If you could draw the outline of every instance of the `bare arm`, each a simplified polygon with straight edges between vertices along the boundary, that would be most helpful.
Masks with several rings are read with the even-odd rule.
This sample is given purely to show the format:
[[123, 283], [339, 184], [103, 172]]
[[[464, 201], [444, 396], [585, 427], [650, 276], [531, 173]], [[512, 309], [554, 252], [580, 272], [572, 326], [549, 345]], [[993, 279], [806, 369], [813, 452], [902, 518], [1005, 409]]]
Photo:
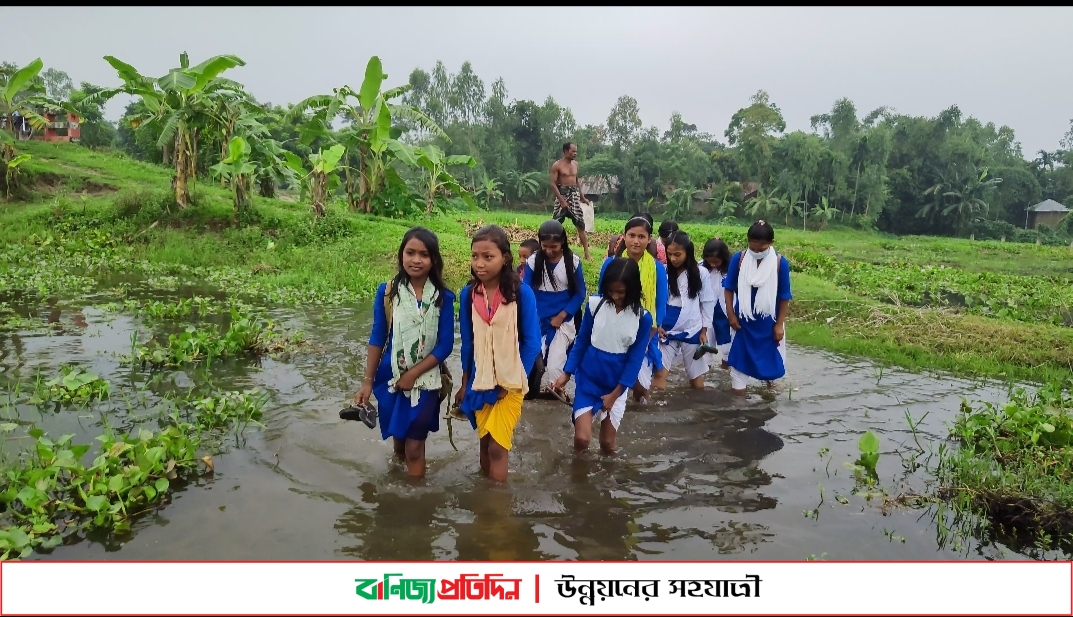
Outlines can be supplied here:
[[735, 292], [729, 289], [724, 289], [724, 294], [725, 304], [727, 308], [727, 315], [729, 324], [733, 330], [739, 330], [740, 326], [734, 306], [734, 302]]
[[550, 183], [552, 191], [558, 201], [562, 204], [565, 209], [566, 206], [566, 200], [561, 194], [558, 188], [559, 170], [557, 161], [551, 168], [550, 177]]
[[355, 403], [359, 405], [365, 405], [369, 403], [374, 378], [380, 363], [383, 351], [383, 347], [369, 345], [367, 349], [367, 362], [365, 370], [365, 376], [361, 388], [355, 396]]

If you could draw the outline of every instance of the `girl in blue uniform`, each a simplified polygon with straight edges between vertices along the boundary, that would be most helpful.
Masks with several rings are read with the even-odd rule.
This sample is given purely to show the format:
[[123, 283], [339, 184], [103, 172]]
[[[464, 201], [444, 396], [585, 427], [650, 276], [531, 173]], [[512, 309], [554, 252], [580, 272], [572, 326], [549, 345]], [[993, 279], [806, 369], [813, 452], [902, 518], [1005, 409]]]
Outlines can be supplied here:
[[665, 367], [669, 368], [681, 362], [694, 389], [704, 389], [704, 377], [709, 367], [706, 353], [697, 353], [699, 347], [708, 343], [715, 297], [708, 273], [702, 274], [696, 259], [694, 245], [688, 234], [681, 231], [670, 231], [665, 240], [667, 255], [668, 301], [665, 315], [659, 329], [661, 353]]
[[[654, 372], [659, 378], [666, 374], [657, 336], [657, 327], [662, 321], [666, 308], [668, 290], [666, 268], [647, 250], [652, 234], [651, 221], [643, 216], [635, 216], [625, 223], [623, 238], [624, 249], [623, 255], [635, 261], [639, 266], [642, 292], [642, 305], [653, 317], [651, 336], [647, 342], [649, 346], [634, 388], [635, 400], [643, 400], [652, 386]], [[602, 285], [603, 274], [614, 258], [608, 257], [602, 265], [598, 285]]]
[[725, 370], [729, 368], [727, 361], [733, 336], [733, 332], [729, 324], [727, 307], [723, 287], [723, 281], [727, 274], [730, 260], [730, 253], [728, 245], [720, 238], [713, 238], [706, 243], [703, 249], [703, 259], [699, 264], [705, 268], [703, 273], [710, 277], [711, 286], [715, 293], [716, 299], [716, 304], [713, 308], [712, 324], [708, 344], [714, 344], [720, 355], [721, 367]]
[[579, 311], [586, 296], [586, 287], [580, 258], [573, 254], [569, 247], [566, 232], [562, 224], [554, 220], [548, 220], [538, 228], [539, 249], [526, 259], [522, 282], [533, 289], [540, 321], [541, 333], [541, 356], [549, 383], [554, 383], [562, 373], [569, 349], [574, 341], [578, 325], [575, 321], [575, 316]]
[[651, 314], [642, 307], [640, 269], [635, 261], [622, 257], [614, 258], [604, 269], [598, 295], [589, 298], [580, 331], [563, 372], [551, 388], [561, 391], [573, 374], [576, 378], [572, 417], [574, 425], [575, 451], [584, 451], [590, 445], [593, 421], [600, 421], [600, 445], [605, 454], [614, 454], [616, 437], [626, 405], [627, 392], [635, 383], [647, 350], [653, 324]]
[[[442, 277], [443, 265], [437, 236], [425, 227], [413, 227], [405, 234], [398, 252], [398, 273], [391, 282], [380, 284], [377, 290], [372, 331], [370, 335], [364, 383], [354, 399], [358, 406], [367, 406], [371, 393], [376, 398], [383, 439], [393, 437], [395, 456], [406, 463], [408, 474], [417, 478], [425, 475], [425, 441], [429, 433], [438, 431], [441, 380], [440, 367], [452, 352], [454, 344], [454, 294], [444, 286]], [[389, 304], [391, 308], [390, 322], [386, 308]]]
[[508, 454], [513, 445], [513, 435], [522, 411], [522, 402], [528, 390], [528, 376], [540, 351], [540, 326], [534, 294], [528, 286], [522, 285], [513, 266], [509, 241], [505, 231], [497, 225], [488, 225], [477, 231], [471, 242], [471, 282], [460, 291], [459, 329], [461, 340], [462, 384], [454, 401], [477, 431], [480, 444], [480, 465], [482, 472], [493, 480], [506, 481], [508, 473]]
[[774, 230], [769, 224], [761, 220], [750, 227], [747, 234], [749, 249], [730, 257], [729, 274], [723, 281], [726, 305], [735, 307], [728, 315], [729, 325], [735, 332], [728, 359], [734, 393], [744, 395], [748, 377], [764, 381], [771, 381], [785, 376], [785, 338], [784, 327], [791, 295], [789, 262], [773, 250]]

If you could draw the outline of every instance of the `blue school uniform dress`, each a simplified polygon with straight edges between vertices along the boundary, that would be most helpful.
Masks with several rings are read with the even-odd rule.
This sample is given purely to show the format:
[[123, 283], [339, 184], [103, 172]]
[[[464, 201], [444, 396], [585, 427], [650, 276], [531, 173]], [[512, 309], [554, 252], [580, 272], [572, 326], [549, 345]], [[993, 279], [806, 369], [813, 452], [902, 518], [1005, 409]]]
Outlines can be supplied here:
[[726, 312], [723, 282], [726, 276], [717, 269], [707, 270], [702, 259], [700, 263], [703, 275], [706, 271], [710, 278], [712, 288], [715, 294], [716, 303], [713, 308], [712, 327], [712, 340], [708, 343], [718, 347], [724, 345], [729, 345], [732, 341], [732, 333]]
[[[417, 405], [412, 405], [410, 393], [405, 391], [389, 392], [388, 383], [393, 377], [391, 362], [393, 357], [392, 346], [384, 305], [387, 283], [382, 283], [378, 288], [375, 301], [373, 325], [369, 340], [369, 345], [383, 348], [381, 360], [374, 377], [372, 392], [376, 399], [382, 438], [392, 437], [403, 439], [425, 440], [430, 432], [439, 431], [439, 392], [422, 390]], [[440, 364], [449, 357], [454, 348], [454, 292], [443, 289], [443, 300], [440, 310], [436, 345], [431, 352]]]
[[[659, 325], [663, 321], [666, 311], [668, 295], [668, 287], [666, 267], [656, 259], [655, 264], [656, 279], [655, 283], [656, 289], [656, 295], [654, 323]], [[651, 336], [645, 358], [649, 361], [654, 371], [660, 371], [664, 369], [664, 364], [659, 346], [659, 336]], [[600, 289], [604, 273], [608, 265], [615, 258], [609, 257], [602, 263], [597, 289]]]
[[[735, 295], [734, 309], [741, 327], [734, 335], [727, 362], [730, 367], [752, 378], [763, 381], [771, 381], [785, 376], [784, 361], [774, 337], [775, 318], [771, 316], [758, 317], [749, 321], [741, 316], [738, 300]], [[790, 265], [787, 259], [780, 255], [777, 276], [776, 311], [778, 302], [792, 300], [790, 285]], [[743, 253], [739, 252], [731, 257], [727, 276], [723, 281], [723, 288], [737, 292], [741, 261]], [[758, 288], [751, 287], [752, 305], [755, 310], [755, 300]]]
[[[469, 419], [473, 428], [477, 430], [476, 413], [488, 405], [494, 405], [499, 399], [500, 387], [486, 391], [475, 391], [472, 386], [476, 375], [474, 355], [474, 345], [471, 286], [467, 284], [460, 292], [459, 323], [462, 371], [468, 376], [460, 409]], [[540, 325], [535, 296], [531, 288], [525, 285], [520, 285], [517, 300], [518, 304], [519, 322], [518, 327], [520, 360], [527, 376], [531, 372], [536, 359], [540, 352]]]
[[572, 419], [586, 411], [603, 408], [602, 398], [612, 392], [619, 385], [623, 387], [620, 409], [610, 410], [613, 424], [617, 430], [625, 404], [625, 396], [636, 382], [648, 348], [645, 339], [651, 335], [652, 315], [642, 309], [639, 314], [628, 308], [619, 312], [610, 300], [604, 301], [601, 296], [591, 296], [588, 301], [581, 327], [563, 371], [574, 376], [575, 388]]
[[[562, 325], [570, 323], [576, 333], [577, 324], [573, 323], [575, 314], [579, 311], [586, 296], [586, 287], [580, 258], [573, 254], [574, 274], [576, 292], [570, 294], [565, 258], [561, 258], [552, 269], [554, 284], [548, 277], [546, 272], [534, 273], [536, 258], [535, 254], [526, 259], [522, 283], [531, 288], [534, 292], [540, 323], [542, 346], [545, 350], [544, 361], [548, 361], [547, 352], [559, 331], [551, 326], [551, 319], [564, 310], [568, 315]], [[574, 337], [574, 332], [567, 334], [571, 342]]]

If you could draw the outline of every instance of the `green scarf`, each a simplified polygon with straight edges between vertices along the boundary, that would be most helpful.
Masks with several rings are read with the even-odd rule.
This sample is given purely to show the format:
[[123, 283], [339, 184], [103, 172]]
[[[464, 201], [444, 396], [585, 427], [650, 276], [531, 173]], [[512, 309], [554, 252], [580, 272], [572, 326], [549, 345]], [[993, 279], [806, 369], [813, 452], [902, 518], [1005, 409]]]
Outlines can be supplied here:
[[[423, 290], [421, 308], [418, 307], [416, 297], [409, 283], [400, 286], [394, 299], [391, 320], [393, 360], [391, 364], [393, 377], [388, 385], [391, 392], [395, 392], [394, 386], [403, 373], [415, 366], [428, 356], [437, 343], [440, 312], [440, 308], [435, 305], [437, 290], [430, 280], [426, 279]], [[438, 364], [418, 377], [410, 394], [411, 404], [416, 406], [422, 390], [437, 391], [441, 388], [440, 370]]]

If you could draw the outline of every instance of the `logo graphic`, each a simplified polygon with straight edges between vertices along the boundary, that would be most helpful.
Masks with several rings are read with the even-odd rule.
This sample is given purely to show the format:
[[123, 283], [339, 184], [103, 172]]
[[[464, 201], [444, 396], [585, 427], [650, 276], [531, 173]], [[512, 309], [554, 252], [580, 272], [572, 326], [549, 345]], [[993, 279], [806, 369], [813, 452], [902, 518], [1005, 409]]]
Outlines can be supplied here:
[[432, 604], [437, 597], [442, 600], [520, 600], [520, 579], [504, 579], [502, 574], [463, 574], [454, 580], [440, 579], [440, 591], [436, 593], [436, 579], [403, 578], [402, 573], [385, 573], [382, 579], [354, 579], [356, 595], [367, 600], [388, 600], [394, 598], [402, 600], [418, 600], [425, 604]]

